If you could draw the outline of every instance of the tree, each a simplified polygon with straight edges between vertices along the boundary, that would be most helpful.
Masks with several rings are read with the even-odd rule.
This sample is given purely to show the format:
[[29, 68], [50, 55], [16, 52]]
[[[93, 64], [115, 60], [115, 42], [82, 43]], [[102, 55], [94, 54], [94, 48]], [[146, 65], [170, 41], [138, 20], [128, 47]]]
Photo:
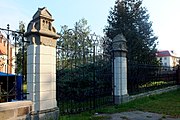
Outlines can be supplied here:
[[65, 62], [63, 64], [64, 68], [65, 67], [69, 66], [73, 59], [77, 60], [73, 62], [75, 63], [75, 64], [79, 62], [80, 65], [80, 60], [83, 56], [83, 62], [85, 62], [85, 59], [88, 54], [91, 50], [92, 46], [92, 42], [88, 37], [90, 33], [90, 28], [87, 24], [87, 20], [85, 20], [84, 18], [75, 23], [77, 24], [75, 24], [74, 28], [70, 29], [69, 29], [67, 25], [61, 26], [61, 30], [60, 33], [57, 33], [61, 36], [58, 40], [57, 43], [57, 47], [60, 48], [60, 54], [61, 61]]
[[147, 9], [144, 7], [142, 7], [142, 0], [117, 0], [115, 3], [114, 8], [111, 8], [110, 13], [107, 20], [109, 25], [104, 29], [106, 36], [112, 39], [118, 34], [122, 33], [125, 37], [127, 41], [128, 52], [127, 56], [128, 60], [128, 64], [133, 62], [138, 63], [145, 63], [152, 64], [157, 63], [156, 57], [155, 54], [156, 52], [157, 38], [154, 34], [152, 28], [152, 23], [149, 19], [149, 15]]
[[20, 33], [18, 34], [16, 33], [12, 36], [14, 36], [15, 42], [16, 52], [15, 50], [16, 54], [16, 74], [21, 74], [26, 75], [27, 71], [26, 69], [27, 65], [27, 45], [24, 41], [24, 39], [25, 39], [23, 35], [25, 31], [25, 23], [22, 21], [20, 21], [19, 24], [19, 29], [16, 31]]

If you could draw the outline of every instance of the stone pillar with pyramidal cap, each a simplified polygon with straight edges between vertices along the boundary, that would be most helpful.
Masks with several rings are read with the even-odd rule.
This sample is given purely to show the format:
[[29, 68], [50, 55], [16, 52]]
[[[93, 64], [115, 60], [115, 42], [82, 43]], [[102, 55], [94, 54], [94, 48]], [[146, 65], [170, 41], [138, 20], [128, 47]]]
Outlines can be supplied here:
[[128, 101], [127, 84], [127, 60], [126, 56], [127, 52], [126, 40], [122, 34], [117, 34], [119, 35], [115, 36], [112, 42], [113, 51], [114, 59], [113, 70], [114, 68], [114, 90], [115, 104], [120, 104], [124, 102]]
[[27, 95], [27, 99], [32, 101], [33, 102], [32, 111], [31, 115], [32, 119], [51, 119], [55, 120], [58, 119], [59, 110], [57, 106], [56, 95], [56, 41], [59, 37], [59, 35], [57, 35], [56, 31], [52, 24], [53, 21], [52, 16], [45, 7], [43, 8], [39, 8], [28, 25], [27, 31], [25, 34], [25, 36], [29, 42], [27, 49], [27, 91], [29, 94]]

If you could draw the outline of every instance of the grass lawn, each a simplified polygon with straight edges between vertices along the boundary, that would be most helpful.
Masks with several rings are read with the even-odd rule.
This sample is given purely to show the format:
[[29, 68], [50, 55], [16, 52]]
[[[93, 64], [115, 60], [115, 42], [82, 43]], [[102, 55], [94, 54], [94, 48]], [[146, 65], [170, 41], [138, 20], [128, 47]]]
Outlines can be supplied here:
[[94, 117], [92, 116], [96, 113], [110, 113], [108, 114], [115, 113], [128, 111], [132, 111], [136, 110], [152, 112], [158, 113], [166, 115], [170, 115], [173, 117], [180, 117], [180, 89], [177, 90], [165, 93], [158, 95], [154, 95], [138, 99], [134, 100], [130, 102], [119, 105], [113, 106], [107, 106], [101, 109], [92, 111], [86, 112], [79, 114], [74, 115], [60, 116], [60, 120], [101, 120], [108, 119], [105, 117]]
[[180, 117], [180, 89], [178, 89], [178, 90], [166, 93], [161, 94], [159, 95], [155, 95], [147, 97], [146, 97], [132, 101], [128, 103], [117, 106], [116, 109], [118, 109], [119, 112], [126, 111], [138, 110], [143, 111], [147, 111], [152, 112], [159, 113], [167, 115], [170, 115], [176, 117]]

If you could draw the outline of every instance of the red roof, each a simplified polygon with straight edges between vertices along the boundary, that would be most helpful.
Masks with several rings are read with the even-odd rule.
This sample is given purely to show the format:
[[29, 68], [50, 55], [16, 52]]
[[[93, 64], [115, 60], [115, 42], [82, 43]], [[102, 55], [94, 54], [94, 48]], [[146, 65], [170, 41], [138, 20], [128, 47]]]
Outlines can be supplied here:
[[171, 51], [165, 50], [163, 51], [158, 51], [157, 53], [157, 57], [161, 57], [174, 56], [171, 54], [174, 54], [169, 52]]

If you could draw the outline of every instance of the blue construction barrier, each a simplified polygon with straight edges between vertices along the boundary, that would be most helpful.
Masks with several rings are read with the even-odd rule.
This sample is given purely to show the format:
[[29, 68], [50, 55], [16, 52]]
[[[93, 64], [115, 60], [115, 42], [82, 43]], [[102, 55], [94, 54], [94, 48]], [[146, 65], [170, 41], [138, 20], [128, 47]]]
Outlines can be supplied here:
[[[1, 72], [0, 73], [0, 82], [2, 83], [1, 88], [2, 90], [3, 88], [6, 92], [7, 88], [7, 76], [8, 78], [8, 84], [9, 90], [14, 87], [16, 87], [15, 91], [16, 90], [15, 94], [16, 92], [16, 96], [9, 96], [9, 97], [8, 101], [21, 100], [23, 100], [23, 88], [22, 90], [23, 84], [23, 77], [19, 75], [9, 74]], [[16, 84], [14, 84], [15, 82], [16, 80]]]

